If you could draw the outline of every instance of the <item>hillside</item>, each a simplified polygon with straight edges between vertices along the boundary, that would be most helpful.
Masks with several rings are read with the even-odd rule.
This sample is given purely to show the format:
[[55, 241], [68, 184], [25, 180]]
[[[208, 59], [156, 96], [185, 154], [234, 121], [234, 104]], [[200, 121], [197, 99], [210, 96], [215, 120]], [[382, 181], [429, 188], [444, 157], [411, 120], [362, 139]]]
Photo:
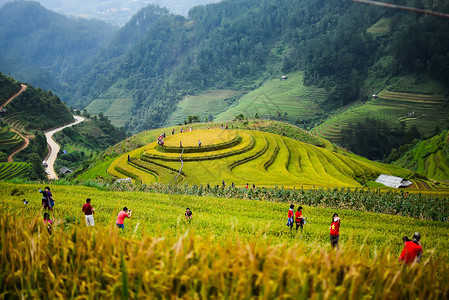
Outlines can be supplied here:
[[[110, 182], [113, 177], [124, 178], [130, 177], [137, 182], [150, 183], [154, 182], [165, 183], [178, 183], [200, 185], [221, 186], [223, 179], [228, 187], [233, 183], [237, 186], [253, 185], [264, 186], [307, 187], [347, 187], [378, 186], [372, 182], [381, 174], [390, 174], [410, 179], [415, 184], [411, 188], [444, 188], [444, 184], [433, 182], [418, 176], [412, 171], [394, 166], [371, 161], [343, 150], [325, 140], [316, 137], [301, 129], [282, 122], [260, 120], [225, 123], [230, 129], [221, 129], [221, 123], [198, 123], [147, 131], [133, 136], [102, 153], [89, 167], [85, 167], [76, 177], [82, 180], [106, 180]], [[166, 136], [164, 147], [157, 145], [157, 137], [165, 132]], [[197, 146], [201, 139], [201, 147]]]
[[429, 139], [420, 142], [404, 154], [392, 164], [409, 169], [421, 174], [429, 178], [448, 181], [449, 179], [449, 131], [445, 130], [439, 134]]
[[70, 96], [73, 86], [78, 81], [84, 65], [99, 54], [99, 50], [105, 47], [116, 31], [114, 27], [98, 20], [89, 20], [62, 16], [46, 9], [37, 2], [31, 1], [11, 1], [0, 7], [0, 63], [0, 72], [11, 75], [16, 79], [46, 90], [50, 89], [65, 98]]
[[[358, 4], [347, 1], [328, 1], [321, 5], [320, 1], [240, 1], [227, 1], [193, 8], [187, 18], [165, 14], [148, 27], [145, 35], [117, 60], [101, 61], [93, 65], [84, 84], [80, 85], [75, 95], [78, 105], [86, 106], [91, 102], [100, 101], [107, 104], [103, 112], [112, 117], [120, 113], [120, 122], [133, 132], [175, 123], [187, 117], [184, 107], [194, 101], [206, 103], [205, 110], [194, 112], [203, 118], [215, 117], [216, 111], [230, 109], [219, 120], [229, 120], [241, 113], [252, 117], [259, 110], [259, 115], [283, 119], [310, 128], [340, 107], [359, 101], [367, 101], [369, 97], [390, 85], [393, 77], [407, 75], [423, 78], [429, 77], [443, 86], [443, 95], [448, 86], [443, 70], [446, 54], [444, 47], [431, 47], [428, 33], [432, 32], [432, 41], [443, 45], [448, 38], [444, 34], [447, 25], [438, 19], [416, 15], [416, 20], [411, 15]], [[277, 93], [266, 94], [263, 90], [274, 84], [274, 80], [286, 74], [298, 74], [301, 70], [302, 77], [298, 80], [282, 82], [286, 87], [281, 89], [274, 87]], [[210, 91], [237, 91], [248, 94], [241, 99], [235, 97], [218, 99], [215, 95], [207, 96]], [[102, 105], [95, 105], [89, 109], [100, 112]], [[209, 116], [206, 111], [212, 103], [216, 103]], [[441, 107], [437, 105], [429, 109], [437, 113]], [[247, 103], [261, 104], [253, 110]], [[435, 5], [429, 1], [423, 1], [424, 6]], [[426, 94], [424, 90], [417, 90], [416, 94]], [[411, 44], [420, 44], [419, 48], [414, 48]], [[444, 11], [445, 7], [437, 5], [440, 10]], [[413, 36], [411, 28], [418, 34]], [[405, 60], [403, 53], [408, 53]]]
[[[396, 128], [403, 133], [396, 134], [397, 141], [386, 147], [386, 151], [372, 159], [381, 159], [383, 155], [388, 155], [391, 150], [411, 141], [405, 141], [406, 135], [414, 126], [418, 134], [412, 138], [433, 135], [436, 128], [447, 128], [449, 124], [449, 118], [447, 114], [449, 103], [445, 88], [439, 83], [426, 80], [422, 81], [412, 76], [408, 76], [395, 79], [393, 83], [380, 91], [377, 96], [369, 101], [355, 105], [332, 117], [310, 131], [315, 134], [338, 144], [346, 146], [359, 154], [367, 156], [368, 153], [351, 148], [364, 143], [373, 147], [379, 147], [379, 142], [384, 146], [388, 144], [388, 140], [384, 139], [375, 143], [374, 138], [370, 141], [370, 137], [375, 137], [374, 133], [366, 134], [362, 137], [369, 140], [363, 142], [352, 136], [359, 127], [368, 128], [365, 124], [367, 119], [373, 120], [382, 126], [392, 129]], [[381, 131], [380, 127], [376, 128], [372, 125], [371, 131]], [[349, 128], [353, 132], [347, 132]]]

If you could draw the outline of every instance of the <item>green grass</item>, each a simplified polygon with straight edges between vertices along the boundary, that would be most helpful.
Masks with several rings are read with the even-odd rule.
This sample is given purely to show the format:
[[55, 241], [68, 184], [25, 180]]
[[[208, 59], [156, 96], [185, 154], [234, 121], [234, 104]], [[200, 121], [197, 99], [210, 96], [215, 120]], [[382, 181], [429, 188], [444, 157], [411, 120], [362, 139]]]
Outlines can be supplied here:
[[319, 108], [319, 104], [325, 100], [325, 91], [322, 89], [304, 86], [302, 73], [293, 73], [288, 75], [288, 80], [281, 80], [278, 78], [266, 81], [261, 87], [248, 93], [239, 99], [235, 106], [218, 115], [215, 120], [219, 122], [229, 121], [233, 120], [236, 115], [241, 114], [251, 117], [254, 117], [256, 113], [262, 118], [278, 118], [294, 123], [297, 119], [304, 120], [310, 120], [318, 117], [324, 112]]
[[[398, 256], [402, 246], [402, 236], [413, 234], [416, 230], [422, 234], [424, 247], [426, 251], [425, 256], [429, 256], [434, 248], [436, 254], [447, 255], [448, 239], [444, 238], [449, 232], [449, 226], [446, 222], [427, 221], [395, 216], [340, 209], [333, 209], [304, 206], [303, 212], [308, 221], [302, 234], [291, 234], [285, 223], [289, 204], [240, 199], [232, 199], [183, 195], [172, 195], [136, 192], [106, 192], [87, 187], [50, 185], [53, 195], [56, 200], [55, 213], [56, 219], [74, 218], [83, 224], [84, 218], [80, 211], [87, 197], [92, 198], [92, 204], [96, 211], [95, 219], [97, 228], [101, 229], [113, 224], [119, 211], [124, 205], [133, 210], [133, 217], [125, 222], [126, 228], [122, 235], [129, 237], [141, 236], [144, 232], [151, 235], [163, 235], [174, 239], [188, 230], [204, 237], [213, 235], [218, 240], [236, 236], [243, 242], [256, 241], [260, 243], [282, 244], [293, 245], [299, 242], [304, 245], [313, 245], [313, 247], [329, 247], [329, 225], [332, 214], [337, 211], [342, 219], [341, 238], [342, 247], [348, 244], [382, 247], [388, 247], [394, 256]], [[0, 183], [3, 193], [2, 206], [7, 206], [9, 212], [13, 212], [24, 218], [30, 219], [40, 212], [41, 198], [38, 189], [43, 187], [35, 184], [18, 184]], [[187, 224], [183, 221], [183, 214], [186, 207], [192, 208], [194, 219]], [[27, 199], [31, 203], [24, 207], [20, 199]], [[295, 203], [296, 206], [303, 203]]]
[[125, 125], [128, 120], [130, 116], [130, 110], [133, 103], [128, 91], [121, 86], [121, 82], [117, 83], [106, 92], [90, 103], [86, 108], [88, 112], [92, 114], [96, 114], [103, 113], [111, 122], [114, 126], [121, 127]]
[[182, 123], [187, 119], [189, 115], [195, 116], [199, 116], [201, 121], [203, 121], [210, 116], [214, 117], [226, 110], [230, 104], [226, 99], [230, 99], [241, 94], [243, 92], [230, 90], [212, 90], [202, 93], [204, 94], [193, 96], [192, 94], [185, 97], [178, 103], [175, 111], [170, 116], [166, 123], [167, 124], [176, 125]]

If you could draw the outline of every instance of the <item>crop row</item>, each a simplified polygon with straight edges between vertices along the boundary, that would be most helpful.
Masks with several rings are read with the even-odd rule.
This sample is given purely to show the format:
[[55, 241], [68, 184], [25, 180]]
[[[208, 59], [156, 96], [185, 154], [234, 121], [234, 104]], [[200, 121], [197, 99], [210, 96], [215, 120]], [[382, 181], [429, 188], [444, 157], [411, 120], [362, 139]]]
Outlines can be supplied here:
[[15, 178], [19, 178], [27, 176], [31, 168], [31, 164], [27, 163], [20, 162], [18, 163], [0, 163], [0, 180], [3, 180]]
[[[226, 148], [217, 150], [212, 153], [206, 152], [191, 152], [187, 154], [183, 154], [183, 161], [194, 161], [211, 160], [223, 158], [239, 154], [246, 152], [250, 150], [254, 147], [254, 140], [252, 136], [246, 133], [242, 143], [242, 139], [239, 135], [240, 141], [241, 142], [237, 144], [230, 148]], [[157, 154], [156, 152], [157, 148], [152, 147], [151, 143], [149, 148], [144, 150], [144, 152], [142, 155], [142, 159], [150, 160], [175, 161], [179, 161], [179, 156], [173, 153], [165, 154]]]
[[212, 145], [208, 145], [200, 147], [187, 147], [179, 148], [181, 147], [163, 146], [164, 147], [159, 146], [159, 145], [155, 147], [156, 150], [160, 152], [175, 153], [181, 153], [182, 150], [184, 154], [191, 153], [195, 153], [208, 152], [217, 151], [225, 149], [231, 148], [237, 145], [242, 142], [242, 137], [238, 135], [237, 136], [229, 141], [228, 141], [221, 143]]

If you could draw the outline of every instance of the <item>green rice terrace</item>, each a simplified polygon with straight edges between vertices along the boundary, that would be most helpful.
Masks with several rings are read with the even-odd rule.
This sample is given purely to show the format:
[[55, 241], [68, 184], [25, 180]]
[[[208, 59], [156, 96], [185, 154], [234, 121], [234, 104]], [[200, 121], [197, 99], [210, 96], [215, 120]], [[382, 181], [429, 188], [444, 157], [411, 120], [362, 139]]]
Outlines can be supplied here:
[[[248, 183], [260, 186], [308, 187], [360, 187], [373, 181], [381, 174], [389, 174], [411, 179], [418, 187], [420, 179], [414, 178], [415, 173], [409, 170], [375, 162], [341, 151], [332, 151], [283, 136], [254, 130], [210, 128], [182, 132], [176, 131], [174, 135], [168, 133], [164, 146], [160, 146], [156, 140], [144, 146], [123, 154], [117, 158], [104, 163], [102, 169], [108, 164], [107, 173], [118, 178], [131, 178], [136, 181], [148, 184], [153, 182], [213, 185], [221, 185], [223, 180], [228, 185], [244, 186]], [[201, 148], [197, 145], [201, 139]]]
[[429, 178], [449, 181], [449, 131], [445, 130], [439, 134], [427, 140], [421, 141], [396, 161], [395, 160], [394, 165], [410, 169], [426, 176]]
[[408, 128], [415, 125], [423, 135], [432, 135], [437, 127], [446, 128], [448, 120], [447, 97], [444, 92], [437, 89], [433, 92], [429, 91], [425, 93], [414, 92], [408, 91], [406, 87], [396, 86], [391, 86], [379, 92], [378, 96], [367, 103], [352, 107], [340, 114], [330, 118], [320, 125], [311, 130], [312, 133], [336, 143], [340, 143], [342, 129], [348, 128], [350, 124], [362, 123], [366, 118], [374, 118], [391, 126], [397, 125], [403, 120]]

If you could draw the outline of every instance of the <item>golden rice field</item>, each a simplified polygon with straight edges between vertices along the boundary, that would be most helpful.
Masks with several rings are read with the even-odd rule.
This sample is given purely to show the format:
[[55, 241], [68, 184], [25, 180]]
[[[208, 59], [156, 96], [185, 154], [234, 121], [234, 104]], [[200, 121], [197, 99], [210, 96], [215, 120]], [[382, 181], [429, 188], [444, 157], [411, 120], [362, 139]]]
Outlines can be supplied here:
[[[124, 154], [113, 161], [108, 168], [108, 173], [119, 178], [131, 177], [133, 180], [149, 184], [154, 182], [169, 183], [174, 182], [186, 184], [221, 185], [223, 180], [228, 185], [244, 186], [248, 183], [260, 186], [309, 187], [358, 187], [367, 182], [375, 179], [381, 174], [389, 174], [407, 178], [414, 175], [412, 171], [389, 165], [373, 162], [363, 158], [348, 154], [342, 154], [295, 140], [282, 136], [260, 131], [237, 129], [204, 129], [166, 135], [164, 147], [159, 146], [156, 141]], [[198, 140], [202, 140], [202, 146], [198, 147]]]
[[[2, 191], [1, 203], [5, 210], [1, 216], [0, 255], [0, 297], [6, 299], [28, 298], [35, 299], [64, 299], [68, 298], [89, 299], [129, 298], [244, 299], [252, 298], [269, 299], [277, 298], [288, 299], [446, 299], [449, 295], [448, 241], [449, 227], [447, 222], [425, 221], [402, 217], [346, 210], [336, 210], [304, 206], [304, 215], [308, 219], [303, 231], [290, 233], [285, 223], [289, 204], [250, 200], [131, 192], [106, 192], [87, 187], [50, 185], [56, 201], [54, 231], [50, 236], [43, 225], [39, 189], [41, 185], [0, 183]], [[411, 235], [416, 231], [421, 232], [424, 251], [423, 263], [405, 266], [396, 261], [402, 247], [402, 236]], [[342, 219], [340, 250], [331, 250], [328, 239], [330, 218], [337, 211]], [[94, 228], [85, 228], [81, 207], [89, 196], [96, 211]], [[119, 231], [113, 224], [119, 210], [125, 205], [133, 210], [133, 217], [125, 222], [125, 229]], [[185, 221], [182, 214], [187, 206], [193, 210], [193, 220]], [[31, 202], [27, 205], [20, 203], [23, 198]]]

